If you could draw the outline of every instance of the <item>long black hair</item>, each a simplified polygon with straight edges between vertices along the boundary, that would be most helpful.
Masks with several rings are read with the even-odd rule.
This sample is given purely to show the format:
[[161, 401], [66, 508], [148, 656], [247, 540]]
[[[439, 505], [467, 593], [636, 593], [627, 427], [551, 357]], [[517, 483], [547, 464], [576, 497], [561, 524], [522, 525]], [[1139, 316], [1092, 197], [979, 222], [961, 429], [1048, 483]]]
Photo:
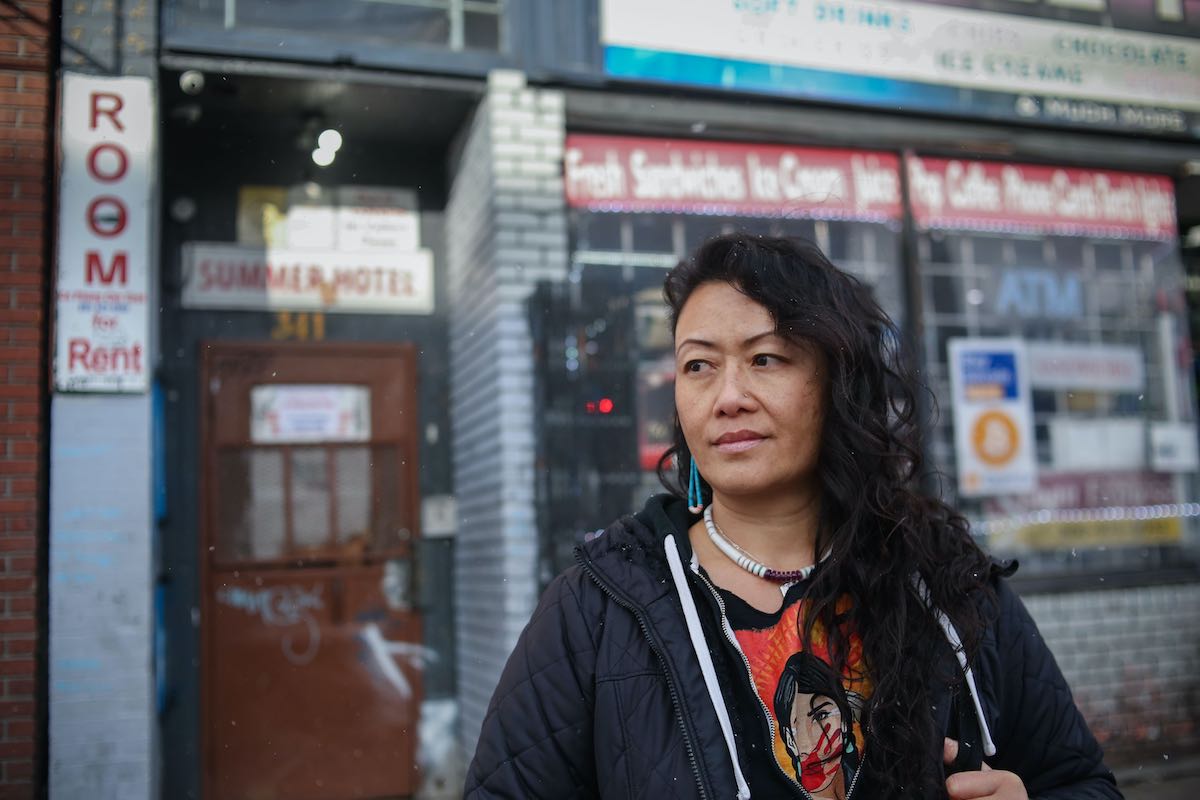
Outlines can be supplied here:
[[[975, 657], [994, 597], [988, 583], [990, 562], [970, 534], [966, 520], [939, 499], [920, 490], [924, 473], [917, 392], [921, 386], [901, 355], [897, 328], [862, 282], [835, 267], [815, 245], [803, 240], [729, 234], [712, 238], [668, 274], [664, 288], [673, 333], [684, 305], [697, 287], [710, 282], [728, 283], [769, 311], [780, 336], [817, 345], [826, 359], [825, 413], [817, 469], [822, 492], [815, 552], [830, 554], [813, 574], [807, 597], [812, 606], [800, 633], [806, 650], [817, 622], [827, 634], [831, 665], [838, 674], [846, 673], [851, 630], [861, 637], [865, 666], [874, 688], [864, 720], [865, 767], [898, 797], [945, 796], [940, 735], [934, 728], [930, 696], [931, 675], [938, 674], [948, 647], [933, 617], [916, 596], [910, 579], [919, 574], [927, 584], [931, 600], [948, 615], [963, 639], [968, 660]], [[667, 489], [679, 495], [686, 484], [692, 458], [676, 417], [673, 444], [658, 466]], [[840, 598], [850, 599], [848, 618], [835, 612]], [[673, 480], [665, 473], [672, 462], [677, 470]], [[711, 490], [703, 487], [705, 503], [711, 502]], [[962, 677], [952, 672], [944, 677], [955, 682]]]

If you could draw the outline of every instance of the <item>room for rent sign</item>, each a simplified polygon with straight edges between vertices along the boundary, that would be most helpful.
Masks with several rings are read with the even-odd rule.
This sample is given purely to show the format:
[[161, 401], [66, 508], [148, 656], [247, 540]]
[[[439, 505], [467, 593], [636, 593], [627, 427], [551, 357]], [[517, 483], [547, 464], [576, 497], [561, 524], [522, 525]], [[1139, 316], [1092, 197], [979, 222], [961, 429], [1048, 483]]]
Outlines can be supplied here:
[[54, 378], [58, 391], [139, 393], [147, 390], [150, 365], [147, 351], [152, 157], [156, 125], [151, 80], [142, 78], [102, 78], [64, 73], [61, 93], [58, 246]]

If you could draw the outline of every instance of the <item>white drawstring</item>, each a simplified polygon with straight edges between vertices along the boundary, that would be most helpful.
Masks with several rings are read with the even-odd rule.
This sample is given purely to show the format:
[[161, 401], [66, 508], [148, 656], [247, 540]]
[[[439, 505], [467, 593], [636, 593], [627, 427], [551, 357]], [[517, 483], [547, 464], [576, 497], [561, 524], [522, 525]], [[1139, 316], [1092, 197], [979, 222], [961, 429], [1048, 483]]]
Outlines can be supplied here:
[[699, 661], [704, 681], [714, 707], [731, 760], [736, 780], [738, 800], [750, 800], [750, 790], [741, 769], [734, 740], [729, 714], [718, 683], [715, 670], [692, 595], [689, 588], [673, 535], [666, 535], [664, 545], [673, 580], [681, 602], [692, 646]]
[[979, 723], [982, 737], [984, 754], [989, 757], [995, 756], [996, 750], [984, 713], [972, 669], [967, 662], [964, 648], [959, 634], [945, 613], [933, 605], [928, 588], [919, 574], [913, 574], [912, 582], [919, 598], [934, 616], [956, 656], [966, 681], [976, 717]]

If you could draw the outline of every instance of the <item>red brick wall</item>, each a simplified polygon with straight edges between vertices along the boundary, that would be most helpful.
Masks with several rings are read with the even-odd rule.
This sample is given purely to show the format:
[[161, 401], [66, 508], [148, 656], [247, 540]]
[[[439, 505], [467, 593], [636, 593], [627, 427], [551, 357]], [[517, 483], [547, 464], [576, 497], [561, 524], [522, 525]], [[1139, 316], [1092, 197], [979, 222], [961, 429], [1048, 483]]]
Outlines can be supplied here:
[[53, 173], [50, 159], [52, 110], [51, 75], [57, 14], [47, 0], [0, 3], [0, 800], [42, 796], [42, 680], [39, 633], [40, 595], [38, 562], [44, 547], [46, 385], [46, 286], [50, 272], [51, 218], [48, 209]]

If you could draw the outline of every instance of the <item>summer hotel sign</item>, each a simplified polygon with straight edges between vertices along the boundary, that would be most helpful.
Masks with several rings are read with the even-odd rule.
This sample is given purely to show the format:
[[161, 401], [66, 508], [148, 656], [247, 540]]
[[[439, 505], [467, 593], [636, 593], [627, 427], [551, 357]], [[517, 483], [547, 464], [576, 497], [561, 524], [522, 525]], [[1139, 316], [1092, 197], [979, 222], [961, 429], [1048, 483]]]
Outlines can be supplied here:
[[434, 312], [433, 257], [431, 250], [420, 246], [416, 193], [391, 187], [342, 186], [331, 189], [312, 185], [296, 187], [243, 186], [239, 194], [238, 243], [188, 242], [183, 247], [183, 306], [190, 309], [281, 310], [362, 313], [427, 314]]
[[[1110, 27], [1101, 9], [1072, 9], [1074, 18], [1093, 19], [1097, 24], [1038, 18], [1039, 5], [1005, 13], [923, 2], [806, 0], [603, 0], [601, 30], [606, 70], [610, 75], [838, 100], [1066, 124], [1161, 133], [1200, 135], [1200, 41], [1180, 35], [1164, 35]], [[1145, 26], [1189, 32], [1187, 27], [1146, 11]]]

